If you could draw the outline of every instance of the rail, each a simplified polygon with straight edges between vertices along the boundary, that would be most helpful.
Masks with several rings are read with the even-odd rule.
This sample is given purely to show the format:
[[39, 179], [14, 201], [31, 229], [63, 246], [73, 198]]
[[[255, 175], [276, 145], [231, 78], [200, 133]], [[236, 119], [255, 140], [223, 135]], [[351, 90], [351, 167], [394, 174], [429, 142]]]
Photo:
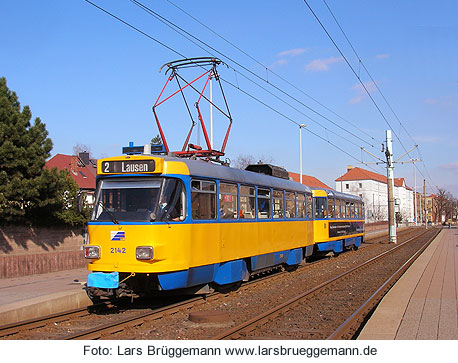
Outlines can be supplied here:
[[[349, 275], [354, 273], [388, 256], [417, 238], [423, 236], [428, 232], [424, 232], [422, 235], [413, 237], [387, 251], [384, 252], [357, 266], [311, 289], [255, 317], [241, 324], [211, 338], [213, 340], [236, 339], [246, 333], [255, 330], [260, 326], [269, 321], [310, 297], [314, 294]], [[381, 297], [394, 282], [396, 278], [400, 276], [421, 253], [420, 251], [413, 256], [384, 283], [370, 298], [349, 318], [337, 330], [330, 334], [328, 339], [340, 339], [345, 336], [348, 336], [349, 332], [354, 326], [355, 322], [359, 320], [369, 312], [369, 307], [374, 306]], [[439, 232], [437, 232], [426, 244], [423, 248], [427, 247]]]

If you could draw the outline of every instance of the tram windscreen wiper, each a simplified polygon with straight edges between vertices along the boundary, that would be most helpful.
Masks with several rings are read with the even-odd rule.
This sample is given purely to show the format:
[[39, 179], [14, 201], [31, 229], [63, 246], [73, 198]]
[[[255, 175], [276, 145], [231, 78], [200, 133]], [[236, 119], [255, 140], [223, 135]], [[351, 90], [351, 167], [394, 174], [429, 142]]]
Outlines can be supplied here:
[[119, 224], [119, 222], [115, 217], [113, 213], [106, 208], [102, 200], [101, 199], [98, 203], [102, 208], [109, 216], [114, 224]]

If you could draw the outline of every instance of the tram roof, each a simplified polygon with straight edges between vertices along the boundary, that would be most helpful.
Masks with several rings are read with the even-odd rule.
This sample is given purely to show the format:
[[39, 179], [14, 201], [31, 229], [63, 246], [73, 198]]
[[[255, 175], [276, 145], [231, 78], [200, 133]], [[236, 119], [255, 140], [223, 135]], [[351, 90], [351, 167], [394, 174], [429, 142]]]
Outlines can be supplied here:
[[361, 197], [351, 194], [344, 193], [333, 190], [325, 189], [325, 190], [327, 193], [328, 197], [335, 197], [340, 199], [355, 200], [361, 201], [362, 199]]
[[299, 192], [304, 192], [311, 193], [312, 190], [309, 187], [293, 181], [272, 176], [254, 172], [224, 166], [200, 160], [183, 159], [179, 159], [172, 157], [164, 157], [164, 161], [179, 161], [185, 163], [189, 169], [190, 175], [198, 177], [206, 177], [229, 181], [238, 182], [242, 183], [288, 190]]
[[[319, 188], [312, 188], [294, 181], [260, 173], [233, 168], [197, 159], [189, 159], [170, 156], [146, 155], [142, 157], [150, 156], [156, 158], [161, 158], [166, 162], [179, 162], [184, 163], [187, 167], [191, 176], [196, 177], [212, 178], [230, 182], [236, 182], [249, 185], [254, 185], [290, 191], [312, 193], [312, 190], [323, 190], [327, 193], [328, 197], [336, 197], [341, 199], [354, 200], [362, 200], [360, 197], [353, 195], [335, 191], [335, 190]], [[119, 159], [117, 157], [109, 159]]]

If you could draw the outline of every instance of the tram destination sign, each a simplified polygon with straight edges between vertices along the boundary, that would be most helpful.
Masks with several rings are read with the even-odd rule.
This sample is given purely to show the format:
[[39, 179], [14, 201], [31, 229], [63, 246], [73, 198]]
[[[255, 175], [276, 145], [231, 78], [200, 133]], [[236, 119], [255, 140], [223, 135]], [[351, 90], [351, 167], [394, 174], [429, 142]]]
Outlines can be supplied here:
[[103, 161], [101, 164], [101, 173], [114, 173], [118, 174], [127, 173], [150, 173], [155, 172], [155, 160], [124, 160], [120, 161], [116, 160], [117, 161]]

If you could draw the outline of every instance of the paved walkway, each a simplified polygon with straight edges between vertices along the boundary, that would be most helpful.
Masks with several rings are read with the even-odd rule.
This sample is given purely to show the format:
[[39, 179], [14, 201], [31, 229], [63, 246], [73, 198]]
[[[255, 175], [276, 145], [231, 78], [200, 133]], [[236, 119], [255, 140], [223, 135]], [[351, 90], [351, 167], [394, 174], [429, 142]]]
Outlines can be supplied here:
[[0, 279], [0, 325], [8, 324], [33, 318], [37, 316], [42, 316], [60, 312], [70, 309], [86, 306], [91, 303], [86, 293], [82, 288], [87, 279], [88, 269], [79, 269], [29, 276], [5, 279]]
[[432, 243], [415, 262], [383, 299], [357, 339], [418, 340], [443, 340], [458, 339], [458, 228], [443, 229]]

